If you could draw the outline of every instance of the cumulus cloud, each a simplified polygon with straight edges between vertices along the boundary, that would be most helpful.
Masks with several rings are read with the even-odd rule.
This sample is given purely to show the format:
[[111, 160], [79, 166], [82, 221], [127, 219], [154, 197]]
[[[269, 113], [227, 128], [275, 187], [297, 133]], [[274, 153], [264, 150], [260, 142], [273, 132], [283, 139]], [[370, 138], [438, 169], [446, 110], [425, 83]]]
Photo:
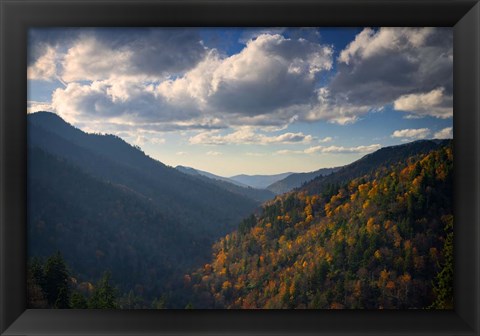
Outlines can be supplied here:
[[[319, 42], [318, 30], [310, 29], [307, 35], [304, 30], [277, 29], [252, 31], [241, 51], [232, 55], [223, 55], [221, 50], [207, 49], [196, 29], [154, 29], [104, 28], [70, 30], [70, 39], [56, 31], [33, 44], [31, 55], [34, 59], [29, 64], [29, 78], [46, 79], [58, 76], [66, 82], [66, 87], [55, 90], [52, 96], [51, 108], [68, 121], [77, 124], [89, 124], [99, 128], [121, 124], [140, 129], [152, 128], [158, 131], [189, 130], [208, 130], [190, 138], [191, 142], [216, 144], [223, 143], [307, 143], [313, 139], [294, 133], [285, 133], [282, 137], [248, 133], [242, 126], [262, 127], [265, 132], [284, 129], [294, 122], [323, 120], [343, 125], [355, 122], [368, 112], [381, 110], [386, 104], [392, 104], [395, 109], [407, 113], [408, 118], [428, 116], [447, 118], [452, 117], [452, 30], [448, 28], [396, 28], [364, 29], [339, 55], [332, 79], [323, 79], [333, 67], [333, 47]], [[209, 131], [228, 128], [237, 130], [230, 134]]]
[[221, 111], [235, 112], [249, 116], [262, 114], [293, 105], [308, 102], [312, 97], [316, 76], [320, 71], [332, 69], [332, 52], [331, 48], [300, 39], [296, 40], [287, 39], [280, 35], [262, 35], [248, 43], [245, 49], [241, 52], [226, 59], [222, 62], [213, 74], [211, 85], [212, 92], [209, 98], [211, 105]]
[[[330, 95], [335, 98], [335, 107], [343, 106], [348, 111], [343, 114], [355, 116], [368, 112], [369, 108], [377, 108], [389, 104], [406, 95], [434, 94], [438, 95], [441, 101], [435, 101], [434, 112], [428, 113], [417, 105], [415, 109], [408, 111], [414, 114], [427, 115], [444, 118], [448, 116], [452, 103], [451, 99], [453, 78], [453, 39], [452, 28], [381, 28], [377, 30], [366, 28], [341, 52], [338, 58], [338, 71], [329, 86]], [[359, 107], [356, 114], [355, 107]]]
[[391, 137], [394, 138], [398, 138], [419, 139], [424, 139], [430, 135], [430, 130], [427, 128], [422, 128], [418, 129], [409, 129], [397, 130], [392, 133]]
[[69, 49], [64, 58], [62, 64], [62, 79], [68, 82], [83, 80], [97, 80], [106, 79], [113, 75], [117, 76], [127, 73], [129, 69], [129, 59], [135, 53], [127, 49], [121, 50], [113, 50], [102, 45], [93, 35], [82, 39]]
[[79, 36], [83, 31], [91, 29], [81, 28], [76, 28], [57, 27], [53, 28], [30, 28], [28, 31], [27, 65], [29, 66], [36, 62], [41, 57], [51, 48], [56, 49], [61, 48], [68, 48]]
[[424, 93], [403, 95], [394, 101], [394, 108], [399, 111], [410, 112], [417, 116], [432, 116], [445, 119], [453, 117], [453, 106], [452, 95], [446, 96], [444, 88], [438, 88], [426, 93]]
[[65, 81], [92, 80], [90, 81], [102, 80], [122, 76], [140, 78], [148, 80], [163, 79], [165, 76], [182, 72], [192, 68], [203, 58], [206, 51], [195, 29], [170, 29], [166, 28], [158, 29], [136, 29], [119, 28], [107, 29], [98, 28], [84, 32], [67, 51], [62, 63], [62, 77]]
[[453, 138], [453, 127], [448, 127], [439, 131], [434, 134], [433, 138], [438, 139], [449, 139]]
[[273, 136], [269, 136], [257, 133], [252, 127], [242, 127], [231, 133], [225, 135], [219, 134], [219, 131], [215, 131], [203, 132], [189, 138], [190, 144], [220, 145], [231, 144], [256, 144], [260, 145], [275, 144], [298, 144], [311, 142], [314, 138], [310, 135], [306, 135], [301, 132], [297, 133], [291, 133], [291, 132]]
[[56, 78], [56, 71], [57, 73], [56, 65], [56, 61], [57, 57], [55, 49], [52, 47], [48, 47], [44, 49], [44, 54], [37, 59], [34, 63], [28, 66], [27, 71], [27, 78], [31, 80], [43, 80], [50, 81]]
[[232, 114], [253, 118], [265, 114], [277, 113], [284, 120], [289, 120], [295, 113], [295, 109], [288, 108], [309, 102], [314, 96], [314, 90], [318, 74], [322, 71], [332, 69], [332, 48], [302, 39], [288, 39], [280, 35], [274, 35], [262, 34], [255, 39], [248, 41], [246, 46], [240, 53], [224, 58], [214, 51], [210, 52], [207, 58], [194, 69], [182, 77], [162, 83], [158, 88], [158, 92], [173, 102], [188, 99], [197, 101], [199, 105], [213, 113]]
[[366, 28], [356, 36], [355, 40], [348, 45], [340, 54], [339, 61], [348, 64], [354, 58], [367, 59], [392, 50], [399, 52], [413, 48], [422, 47], [425, 43], [426, 39], [433, 33], [434, 28], [381, 28], [378, 32], [370, 28]]
[[144, 87], [142, 83], [120, 80], [114, 81], [107, 80], [103, 81], [95, 81], [89, 84], [70, 83], [64, 88], [57, 88], [52, 95], [52, 106], [58, 114], [68, 121], [74, 123], [90, 121], [115, 121], [129, 123], [161, 122], [182, 121], [190, 123], [199, 116], [199, 111], [182, 104], [171, 105], [162, 97], [155, 94], [151, 88]]
[[270, 35], [283, 34], [286, 30], [286, 28], [280, 27], [272, 27], [270, 28], [264, 27], [262, 28], [251, 28], [244, 31], [239, 39], [239, 42], [246, 44], [250, 41], [255, 39], [259, 36], [267, 34]]
[[316, 87], [320, 72], [331, 70], [333, 48], [300, 38], [292, 39], [278, 35], [262, 34], [247, 43], [244, 49], [237, 54], [226, 56], [214, 49], [207, 50], [199, 40], [195, 39], [195, 30], [149, 30], [141, 38], [138, 33], [116, 34], [111, 30], [87, 30], [78, 35], [65, 52], [59, 66], [62, 79], [66, 81], [66, 87], [57, 89], [52, 96], [52, 108], [68, 121], [73, 122], [122, 119], [127, 123], [158, 122], [176, 124], [190, 122], [191, 126], [201, 124], [200, 120], [215, 120], [215, 125], [253, 125], [282, 128], [297, 120], [305, 120], [304, 114], [316, 101]]
[[321, 88], [317, 90], [317, 102], [307, 110], [304, 116], [304, 120], [313, 121], [324, 120], [342, 125], [350, 124], [358, 120], [358, 117], [370, 111], [379, 109], [379, 107], [375, 108], [368, 105], [358, 105], [350, 103], [342, 94], [332, 94], [328, 88]]
[[51, 74], [53, 66], [51, 61], [55, 50], [57, 72], [65, 82], [80, 81], [95, 81], [121, 77], [138, 78], [146, 80], [163, 80], [167, 76], [180, 74], [192, 68], [205, 57], [206, 50], [197, 29], [157, 28], [39, 28], [29, 30], [28, 64], [30, 71], [30, 78], [41, 79], [48, 79]]

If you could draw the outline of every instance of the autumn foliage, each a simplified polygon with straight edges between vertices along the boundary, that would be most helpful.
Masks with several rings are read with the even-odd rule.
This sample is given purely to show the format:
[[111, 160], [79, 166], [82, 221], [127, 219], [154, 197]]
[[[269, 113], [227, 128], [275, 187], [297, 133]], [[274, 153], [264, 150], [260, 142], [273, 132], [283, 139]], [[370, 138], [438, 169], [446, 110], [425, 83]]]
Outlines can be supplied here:
[[452, 276], [451, 265], [453, 226], [452, 194], [453, 180], [453, 156], [451, 143], [427, 154], [412, 156], [406, 160], [379, 167], [371, 173], [324, 189], [323, 193], [311, 193], [307, 187], [280, 196], [264, 205], [261, 213], [245, 219], [237, 231], [227, 235], [214, 245], [212, 261], [188, 276], [189, 281], [185, 285], [192, 291], [194, 308], [310, 308], [333, 309], [451, 308], [452, 292], [445, 289], [451, 288]]

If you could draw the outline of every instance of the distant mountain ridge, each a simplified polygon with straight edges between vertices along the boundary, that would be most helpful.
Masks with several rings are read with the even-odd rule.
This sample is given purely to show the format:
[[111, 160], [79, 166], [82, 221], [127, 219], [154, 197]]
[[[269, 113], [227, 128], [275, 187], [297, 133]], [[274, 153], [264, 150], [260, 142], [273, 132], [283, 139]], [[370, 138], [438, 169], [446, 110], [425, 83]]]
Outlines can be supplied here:
[[190, 167], [182, 166], [183, 165], [179, 165], [175, 167], [176, 169], [185, 173], [193, 175], [200, 175], [214, 179], [232, 183], [241, 187], [250, 187], [247, 185], [239, 182], [230, 178], [217, 175], [213, 174], [209, 172]]
[[416, 155], [426, 154], [441, 147], [449, 145], [452, 141], [451, 139], [434, 139], [430, 140], [419, 140], [409, 143], [394, 146], [384, 147], [372, 153], [368, 154], [356, 161], [341, 168], [333, 174], [325, 176], [318, 176], [299, 189], [310, 194], [314, 194], [321, 193], [334, 186], [342, 184], [350, 180], [373, 172], [380, 166], [388, 166], [395, 163], [400, 162]]
[[203, 171], [188, 167], [181, 166], [177, 166], [176, 169], [185, 173], [196, 177], [200, 179], [216, 185], [224, 189], [229, 191], [252, 199], [261, 203], [268, 200], [273, 199], [276, 194], [266, 189], [259, 189], [248, 186], [230, 179], [219, 176]]
[[336, 167], [332, 168], [323, 168], [312, 172], [300, 173], [293, 173], [289, 175], [283, 179], [276, 182], [268, 186], [266, 189], [269, 190], [278, 195], [288, 192], [296, 188], [301, 187], [305, 183], [319, 176], [325, 176], [337, 171], [342, 167]]
[[242, 174], [233, 176], [228, 179], [230, 179], [249, 186], [255, 188], [261, 189], [265, 189], [272, 184], [283, 179], [292, 174], [292, 172], [288, 172], [284, 173], [269, 175], [252, 175]]

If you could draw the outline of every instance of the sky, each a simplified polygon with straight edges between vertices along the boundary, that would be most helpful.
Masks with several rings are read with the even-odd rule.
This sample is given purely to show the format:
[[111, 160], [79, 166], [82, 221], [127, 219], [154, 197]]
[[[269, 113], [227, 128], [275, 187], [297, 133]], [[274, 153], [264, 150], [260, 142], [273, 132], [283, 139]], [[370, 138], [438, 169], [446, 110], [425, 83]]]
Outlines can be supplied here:
[[453, 138], [453, 33], [451, 28], [277, 28], [42, 28], [29, 30], [28, 51], [28, 96], [27, 113], [49, 110], [86, 132], [115, 134], [129, 143], [140, 147], [148, 155], [170, 166], [189, 166], [223, 176], [242, 174], [274, 174], [286, 172], [305, 172], [348, 164], [379, 148], [422, 139]]

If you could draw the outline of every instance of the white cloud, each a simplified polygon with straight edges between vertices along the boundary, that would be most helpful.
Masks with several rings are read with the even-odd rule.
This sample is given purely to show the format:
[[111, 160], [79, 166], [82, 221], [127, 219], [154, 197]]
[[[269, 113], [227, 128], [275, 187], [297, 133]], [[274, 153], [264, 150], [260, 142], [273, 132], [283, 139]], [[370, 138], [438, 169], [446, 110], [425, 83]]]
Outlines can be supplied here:
[[371, 144], [373, 145], [361, 146], [352, 147], [334, 146], [327, 146], [329, 147], [321, 146], [317, 146], [308, 148], [304, 150], [305, 153], [310, 154], [319, 152], [322, 153], [365, 153], [372, 152], [381, 148], [381, 144]]
[[[86, 112], [79, 107], [95, 100], [101, 100], [113, 110], [122, 111], [131, 115], [140, 115], [143, 109], [135, 108], [136, 103], [143, 108], [142, 103], [145, 96], [152, 96], [154, 106], [160, 102], [162, 110], [172, 117], [182, 113], [180, 109], [226, 119], [231, 123], [235, 123], [235, 119], [245, 117], [242, 121], [254, 124], [258, 121], [264, 124], [268, 122], [276, 126], [287, 123], [294, 117], [299, 105], [308, 103], [315, 94], [314, 87], [318, 73], [332, 68], [332, 48], [302, 39], [287, 39], [282, 36], [264, 34], [248, 42], [246, 46], [240, 53], [224, 58], [215, 50], [210, 50], [196, 66], [182, 75], [169, 79], [149, 75], [137, 69], [140, 65], [134, 62], [141, 57], [131, 48], [125, 47], [114, 48], [94, 35], [83, 37], [69, 49], [63, 61], [63, 69], [62, 78], [68, 82], [90, 80], [91, 89], [85, 91], [74, 99], [77, 103], [69, 109], [77, 109], [77, 114]], [[101, 91], [97, 89], [101, 84], [108, 87]], [[123, 106], [127, 99], [130, 103], [128, 109]], [[177, 108], [175, 113], [167, 113], [173, 107]], [[258, 116], [268, 116], [259, 121]], [[153, 74], [159, 76], [160, 71]], [[141, 47], [138, 52], [143, 53]]]
[[222, 155], [222, 153], [217, 151], [208, 151], [206, 154], [209, 156], [218, 156]]
[[390, 51], [397, 53], [414, 48], [418, 48], [424, 46], [426, 39], [434, 32], [434, 28], [396, 28], [382, 28], [377, 31], [370, 28], [366, 28], [356, 36], [355, 40], [348, 45], [340, 54], [338, 61], [348, 64], [354, 58], [368, 59], [376, 55]]
[[269, 136], [257, 133], [255, 129], [250, 127], [241, 127], [233, 132], [225, 135], [220, 134], [219, 131], [210, 131], [199, 133], [189, 139], [190, 144], [222, 145], [229, 144], [256, 144], [260, 145], [277, 144], [298, 144], [311, 142], [314, 138], [310, 135], [306, 135], [301, 132], [297, 133], [293, 133], [289, 132], [274, 136]]
[[259, 36], [267, 34], [270, 35], [282, 34], [286, 29], [286, 28], [279, 27], [273, 28], [268, 28], [264, 27], [266, 28], [259, 28], [247, 29], [242, 35], [239, 39], [239, 42], [245, 44], [252, 40], [256, 39]]
[[375, 151], [381, 148], [381, 144], [374, 144], [370, 145], [365, 145], [353, 147], [335, 146], [316, 146], [307, 148], [303, 150], [280, 150], [275, 153], [279, 155], [298, 154], [306, 154], [325, 153], [329, 154], [350, 153], [367, 153]]
[[52, 47], [47, 47], [44, 54], [36, 60], [33, 64], [28, 66], [27, 71], [27, 78], [31, 80], [41, 80], [50, 81], [56, 78], [57, 69], [56, 68], [56, 57], [57, 59], [56, 50]]
[[335, 122], [337, 118], [331, 116], [340, 115], [339, 123], [356, 121], [360, 115], [393, 103], [402, 98], [401, 103], [406, 103], [402, 97], [410, 95], [410, 99], [431, 93], [432, 96], [441, 94], [441, 101], [437, 101], [437, 105], [421, 107], [418, 103], [409, 111], [411, 115], [419, 114], [421, 116], [429, 115], [440, 118], [447, 118], [452, 116], [453, 67], [453, 34], [451, 28], [386, 28], [376, 29], [366, 28], [339, 54], [337, 67], [338, 71], [328, 86], [329, 95], [327, 102], [334, 109], [320, 107], [315, 111], [316, 117], [322, 117], [330, 118]]
[[424, 93], [403, 95], [394, 101], [394, 108], [399, 111], [403, 111], [413, 113], [417, 116], [432, 116], [445, 119], [453, 117], [453, 110], [452, 95], [446, 96], [444, 88], [438, 88], [426, 93]]
[[203, 60], [197, 64], [197, 66], [180, 77], [175, 79], [166, 80], [159, 84], [156, 88], [157, 93], [173, 104], [189, 101], [197, 105], [202, 108], [206, 108], [207, 100], [212, 90], [211, 85], [212, 75], [216, 68], [217, 69], [221, 62], [221, 59], [216, 50], [211, 50]]
[[391, 137], [394, 138], [398, 138], [419, 139], [424, 139], [429, 136], [430, 132], [431, 131], [427, 128], [422, 128], [418, 129], [409, 129], [397, 130], [392, 133]]
[[183, 151], [180, 151], [176, 152], [176, 155], [179, 156], [183, 156], [188, 154], [188, 153]]
[[111, 29], [95, 28], [97, 29], [88, 29], [78, 36], [67, 51], [62, 61], [62, 79], [68, 82], [89, 80], [96, 81], [124, 77], [146, 80], [156, 80], [163, 79], [168, 75], [191, 69], [204, 57], [205, 49], [196, 30], [160, 28], [130, 29], [123, 28]]
[[326, 137], [324, 138], [319, 140], [320, 143], [330, 142], [334, 140], [333, 139], [332, 137]]
[[185, 101], [195, 101], [202, 109], [214, 114], [229, 114], [235, 117], [249, 117], [251, 122], [259, 121], [253, 118], [264, 115], [269, 115], [270, 120], [274, 119], [271, 114], [279, 116], [287, 123], [295, 114], [296, 110], [292, 107], [308, 103], [314, 96], [314, 89], [317, 76], [320, 72], [332, 69], [332, 48], [302, 39], [287, 39], [280, 35], [274, 35], [262, 34], [254, 40], [250, 40], [240, 53], [224, 58], [213, 50], [208, 55], [198, 66], [179, 78], [161, 83], [158, 87], [158, 92], [172, 102]]
[[342, 125], [351, 124], [358, 120], [358, 117], [374, 109], [370, 106], [363, 106], [352, 104], [341, 95], [333, 95], [328, 88], [321, 88], [317, 90], [317, 103], [305, 112], [304, 117], [305, 120], [314, 121], [323, 120]]
[[306, 153], [302, 150], [288, 150], [284, 149], [286, 150], [279, 150], [275, 152], [275, 154], [280, 155], [298, 154], [304, 154]]
[[[108, 31], [88, 30], [72, 39], [60, 63], [61, 79], [66, 81], [66, 87], [55, 90], [52, 96], [52, 109], [68, 121], [74, 123], [88, 122], [97, 124], [110, 122], [114, 119], [128, 124], [155, 123], [169, 123], [171, 127], [189, 124], [188, 128], [216, 128], [229, 126], [257, 125], [266, 128], [273, 127], [281, 129], [298, 120], [306, 120], [305, 114], [316, 101], [316, 83], [321, 72], [332, 68], [332, 47], [299, 38], [288, 38], [275, 34], [262, 34], [253, 40], [249, 40], [244, 49], [237, 54], [224, 56], [214, 49], [206, 50], [204, 46], [197, 50], [199, 41], [193, 38], [194, 33], [181, 33], [176, 30], [170, 39], [167, 31], [154, 33], [148, 31], [147, 38], [137, 35], [122, 37]], [[179, 52], [189, 43], [196, 49], [187, 55], [179, 56]], [[176, 39], [183, 43], [174, 46]]]
[[449, 139], [453, 138], [453, 127], [448, 127], [439, 131], [434, 134], [433, 138], [438, 139]]
[[[318, 38], [286, 37], [276, 33], [283, 29], [255, 32], [239, 53], [228, 56], [215, 49], [207, 50], [195, 29], [142, 29], [138, 30], [94, 29], [80, 30], [63, 45], [57, 41], [35, 54], [37, 58], [29, 67], [29, 78], [50, 78], [58, 72], [67, 83], [66, 87], [57, 89], [52, 96], [51, 108], [68, 121], [77, 124], [89, 124], [92, 129], [102, 131], [110, 125], [115, 129], [125, 124], [138, 130], [149, 129], [164, 131], [197, 129], [208, 130], [190, 138], [191, 143], [221, 144], [226, 143], [308, 143], [315, 140], [321, 143], [329, 141], [298, 133], [266, 135], [265, 132], [279, 131], [296, 122], [321, 120], [342, 125], [353, 123], [367, 113], [380, 110], [387, 104], [393, 104], [397, 110], [407, 112], [407, 117], [428, 116], [447, 118], [452, 117], [452, 30], [448, 28], [398, 28], [364, 29], [340, 54], [333, 79], [319, 89], [320, 77], [333, 68], [333, 47], [319, 43]], [[246, 125], [261, 128], [263, 135], [241, 127]], [[229, 134], [209, 131], [230, 128], [236, 130]], [[63, 46], [61, 54], [55, 52], [59, 45]]]
[[63, 69], [62, 74], [62, 79], [67, 82], [83, 80], [93, 80], [91, 81], [106, 79], [110, 77], [116, 77], [128, 73], [129, 67], [129, 61], [133, 54], [133, 50], [123, 49], [125, 50], [116, 50], [106, 47], [93, 36], [91, 36], [80, 40], [73, 46], [69, 49], [64, 58], [62, 64]]
[[[200, 117], [200, 112], [183, 105], [172, 105], [153, 92], [152, 88], [146, 87], [140, 82], [121, 80], [106, 80], [102, 81], [95, 81], [89, 84], [70, 83], [64, 88], [59, 88], [54, 91], [52, 97], [52, 106], [57, 113], [70, 123], [96, 123], [98, 127], [102, 123], [113, 122], [131, 125], [145, 123], [164, 123], [175, 122], [192, 125], [197, 121], [209, 121]], [[214, 119], [210, 119], [213, 123], [218, 124]]]
[[28, 101], [27, 104], [27, 113], [31, 113], [41, 111], [52, 111], [53, 109], [52, 104], [48, 102]]

